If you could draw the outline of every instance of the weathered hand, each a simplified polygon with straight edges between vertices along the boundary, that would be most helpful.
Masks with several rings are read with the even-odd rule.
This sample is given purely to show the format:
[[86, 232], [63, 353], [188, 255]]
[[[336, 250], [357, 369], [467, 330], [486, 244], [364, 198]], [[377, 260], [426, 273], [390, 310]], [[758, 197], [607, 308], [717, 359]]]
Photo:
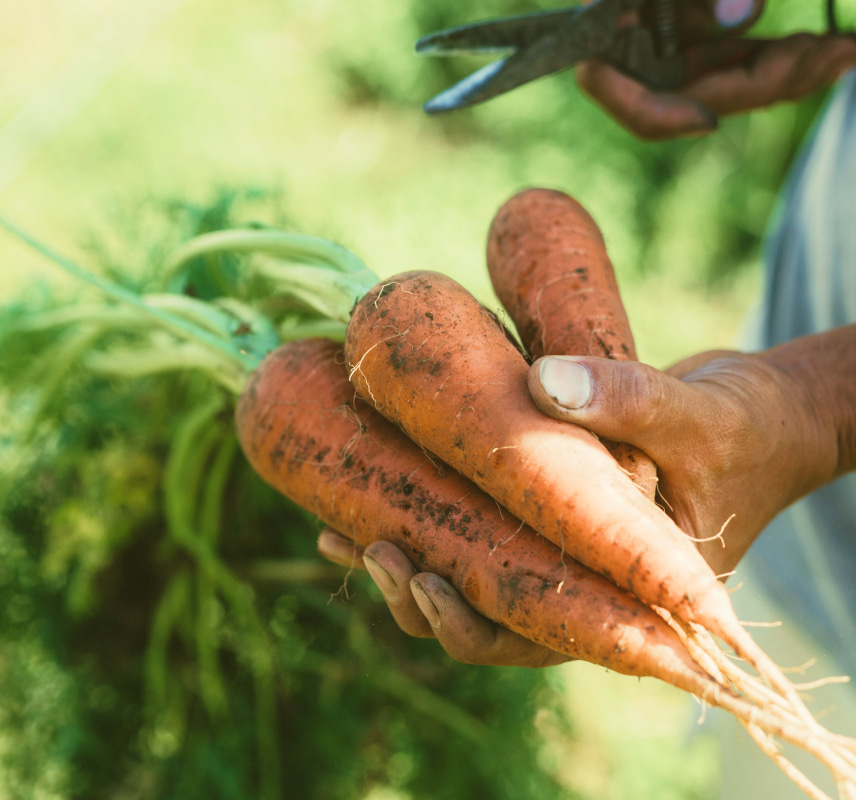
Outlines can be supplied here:
[[460, 596], [449, 583], [434, 574], [417, 572], [403, 552], [389, 542], [376, 542], [360, 553], [351, 541], [328, 529], [320, 534], [317, 550], [326, 558], [344, 566], [366, 569], [382, 593], [391, 613], [401, 629], [409, 635], [422, 638], [436, 638], [449, 656], [464, 663], [500, 666], [522, 666], [537, 667], [550, 666], [568, 661], [567, 656], [536, 644], [478, 614]]
[[[538, 406], [548, 415], [580, 424], [601, 436], [638, 445], [659, 464], [661, 500], [682, 529], [695, 539], [709, 539], [697, 545], [718, 575], [731, 571], [770, 519], [801, 496], [856, 468], [856, 325], [800, 339], [762, 353], [748, 355], [730, 351], [711, 351], [686, 359], [663, 373], [643, 364], [585, 357], [548, 357], [533, 364], [529, 387]], [[524, 639], [479, 615], [441, 577], [416, 571], [403, 553], [389, 542], [377, 542], [360, 554], [351, 542], [328, 529], [319, 537], [319, 553], [347, 567], [362, 567], [363, 559], [403, 632], [418, 637], [436, 637], [450, 656], [467, 664], [549, 666], [567, 661], [566, 657]]]
[[818, 35], [802, 33], [775, 40], [757, 40], [736, 38], [760, 16], [764, 0], [683, 0], [680, 32], [684, 41], [690, 43], [687, 53], [691, 77], [680, 91], [660, 92], [649, 89], [604, 62], [592, 61], [579, 65], [575, 71], [579, 86], [622, 125], [641, 138], [655, 140], [708, 133], [716, 129], [719, 117], [741, 113], [783, 101], [796, 101], [835, 81], [842, 73], [856, 65], [856, 35]]
[[581, 425], [597, 435], [631, 443], [647, 453], [658, 465], [660, 501], [682, 530], [699, 542], [699, 548], [718, 575], [732, 570], [770, 520], [794, 501], [854, 467], [853, 452], [856, 379], [845, 370], [856, 361], [856, 325], [816, 336], [806, 337], [759, 354], [715, 351], [694, 356], [663, 372], [642, 364], [590, 358], [552, 357], [535, 362], [530, 373], [530, 390], [537, 405], [548, 415]]

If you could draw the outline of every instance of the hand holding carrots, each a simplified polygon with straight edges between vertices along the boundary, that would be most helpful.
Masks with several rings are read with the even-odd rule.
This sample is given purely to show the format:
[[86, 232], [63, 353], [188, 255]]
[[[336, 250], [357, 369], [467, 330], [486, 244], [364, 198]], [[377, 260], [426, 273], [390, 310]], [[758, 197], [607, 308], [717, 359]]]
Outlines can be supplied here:
[[622, 125], [641, 138], [655, 140], [706, 134], [716, 129], [719, 117], [741, 113], [783, 101], [798, 100], [833, 82], [845, 71], [856, 65], [856, 36], [833, 34], [820, 35], [801, 33], [774, 40], [744, 39], [737, 36], [757, 20], [763, 10], [764, 0], [685, 0], [681, 5], [681, 32], [684, 40], [693, 43], [688, 53], [692, 77], [679, 92], [659, 92], [651, 90], [603, 62], [591, 61], [577, 67], [575, 74], [579, 86]]
[[[554, 235], [530, 237], [507, 213], [492, 232], [498, 245], [487, 261], [509, 278], [513, 295], [530, 287], [529, 298], [510, 312], [520, 324], [533, 317], [532, 332], [546, 354], [577, 348], [575, 331], [561, 324], [568, 308], [551, 300], [569, 290], [587, 332], [582, 383], [551, 385], [547, 358], [530, 366], [497, 318], [447, 275], [422, 271], [403, 273], [365, 287], [365, 279], [346, 281], [342, 300], [361, 292], [349, 315], [344, 348], [324, 339], [301, 339], [272, 351], [249, 377], [236, 408], [236, 426], [242, 449], [260, 477], [344, 536], [324, 533], [320, 546], [348, 565], [365, 560], [403, 628], [416, 635], [434, 635], [461, 660], [538, 666], [578, 658], [627, 675], [656, 677], [737, 715], [765, 752], [814, 797], [821, 797], [777, 750], [773, 737], [798, 745], [827, 765], [845, 793], [856, 792], [856, 743], [828, 732], [811, 716], [795, 686], [757, 644], [737, 617], [726, 589], [685, 532], [647, 494], [636, 465], [645, 461], [630, 451], [632, 468], [623, 467], [598, 435], [563, 420], [570, 407], [596, 421], [599, 393], [611, 398], [621, 383], [598, 382], [598, 365], [607, 364], [604, 374], [637, 374], [634, 363], [589, 355], [621, 329], [623, 315], [609, 296], [611, 281], [596, 273], [608, 266], [595, 225], [572, 199], [555, 192], [536, 191], [506, 205], [525, 214], [549, 207]], [[802, 477], [768, 487], [788, 499], [853, 466], [856, 449], [856, 390], [853, 379], [830, 379], [836, 365], [856, 375], [852, 330], [837, 339], [764, 354], [768, 369], [789, 376], [792, 386], [765, 409], [788, 428], [783, 452], [797, 463], [819, 431], [821, 444], [811, 455], [806, 473], [784, 467], [776, 475]], [[754, 404], [767, 402], [738, 381], [718, 387], [689, 430], [703, 430], [713, 414], [747, 423], [724, 426], [725, 444], [713, 460], [714, 473], [731, 468], [728, 444], [752, 430]], [[545, 239], [551, 298], [539, 291], [531, 254]], [[560, 400], [562, 420], [541, 413], [528, 392], [546, 388], [541, 405]], [[630, 429], [655, 430], [656, 414], [627, 415]], [[717, 636], [755, 671], [755, 677], [726, 658], [712, 636]], [[712, 361], [685, 365], [685, 376], [705, 383]], [[663, 404], [668, 421], [688, 412], [679, 389], [676, 404]], [[816, 414], [820, 425], [799, 435], [799, 413]], [[814, 370], [819, 350], [827, 354], [822, 377]], [[821, 402], [845, 393], [828, 415]], [[636, 400], [659, 400], [658, 390]], [[787, 398], [799, 409], [788, 417]], [[684, 434], [680, 421], [667, 431]], [[795, 389], [811, 385], [812, 397]], [[626, 359], [633, 351], [618, 342]]]
[[[853, 422], [855, 366], [842, 370], [854, 358], [856, 331], [848, 329], [793, 343], [763, 354], [749, 355], [721, 351], [697, 355], [664, 372], [615, 357], [618, 351], [632, 352], [632, 340], [608, 264], [597, 253], [603, 245], [589, 216], [565, 194], [532, 189], [512, 199], [500, 211], [491, 230], [488, 259], [498, 291], [530, 349], [536, 353], [595, 353], [610, 357], [543, 357], [530, 369], [529, 386], [538, 407], [548, 415], [580, 424], [603, 438], [632, 443], [658, 463], [660, 501], [685, 533], [698, 541], [699, 549], [718, 575], [731, 571], [769, 520], [797, 498], [854, 467], [856, 426]], [[533, 665], [557, 663], [557, 653], [522, 640], [474, 612], [447, 583], [434, 575], [418, 574], [408, 559], [387, 542], [369, 547], [371, 570], [402, 630], [416, 636], [436, 636], [451, 656], [470, 663]], [[354, 563], [353, 545], [328, 531], [319, 540], [319, 550], [334, 561]], [[821, 366], [826, 382], [804, 369], [806, 364]], [[575, 248], [561, 246], [562, 230], [576, 239]], [[526, 282], [537, 271], [533, 286], [548, 286], [543, 296]], [[534, 220], [542, 227], [534, 238], [526, 235]], [[564, 292], [573, 304], [563, 307], [556, 297]], [[827, 379], [843, 375], [833, 387]]]
[[[543, 359], [531, 368], [530, 386], [540, 408], [551, 416], [580, 424], [603, 436], [634, 443], [659, 464], [659, 489], [669, 512], [684, 532], [700, 541], [697, 546], [718, 575], [731, 571], [774, 515], [808, 492], [856, 467], [856, 325], [799, 340], [757, 355], [715, 350], [692, 357], [663, 372], [635, 363], [582, 357]], [[378, 583], [403, 630], [413, 635], [436, 636], [450, 656], [469, 663], [531, 665], [550, 664], [552, 652], [507, 638], [499, 627], [481, 617], [435, 577], [416, 573], [409, 561], [384, 542], [379, 559], [398, 590], [393, 602], [386, 585]], [[411, 579], [419, 586], [438, 616], [439, 626], [427, 624], [421, 610], [426, 601], [414, 598], [409, 589]], [[319, 543], [320, 552], [335, 561], [335, 537], [328, 532]]]
[[659, 470], [659, 491], [670, 515], [686, 534], [697, 540], [703, 555], [719, 575], [731, 571], [772, 518], [796, 500], [854, 468], [852, 456], [840, 443], [852, 441], [852, 434], [841, 434], [852, 426], [845, 399], [856, 394], [854, 374], [841, 366], [849, 361], [856, 369], [856, 325], [829, 333], [805, 338], [757, 355], [718, 351], [696, 355], [663, 372], [635, 363], [617, 363], [591, 358], [543, 360], [532, 367], [530, 387], [540, 408], [549, 415], [585, 426], [597, 434], [632, 443], [654, 458]]
[[318, 550], [323, 556], [346, 567], [366, 568], [382, 593], [392, 615], [404, 633], [420, 638], [436, 638], [449, 656], [462, 663], [498, 666], [548, 667], [568, 661], [569, 656], [538, 644], [492, 621], [475, 611], [446, 580], [436, 574], [419, 572], [403, 552], [390, 542], [380, 541], [370, 545], [355, 555], [353, 542], [328, 528], [319, 535]]

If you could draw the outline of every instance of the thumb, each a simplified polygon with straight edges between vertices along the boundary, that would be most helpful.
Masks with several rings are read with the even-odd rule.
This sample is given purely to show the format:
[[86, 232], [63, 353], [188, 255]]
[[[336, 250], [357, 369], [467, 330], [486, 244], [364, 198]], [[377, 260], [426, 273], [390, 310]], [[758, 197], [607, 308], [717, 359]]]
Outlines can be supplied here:
[[764, 3], [756, 0], [717, 0], [714, 4], [714, 12], [717, 22], [724, 28], [732, 28], [753, 21], [761, 12]]
[[647, 365], [629, 361], [616, 361], [592, 357], [548, 356], [539, 359], [529, 368], [528, 383], [532, 399], [541, 411], [551, 417], [580, 425], [600, 437], [631, 444], [644, 451], [662, 466], [664, 461], [669, 461], [670, 451], [675, 443], [692, 436], [695, 420], [704, 420], [710, 411], [705, 395], [696, 388]]

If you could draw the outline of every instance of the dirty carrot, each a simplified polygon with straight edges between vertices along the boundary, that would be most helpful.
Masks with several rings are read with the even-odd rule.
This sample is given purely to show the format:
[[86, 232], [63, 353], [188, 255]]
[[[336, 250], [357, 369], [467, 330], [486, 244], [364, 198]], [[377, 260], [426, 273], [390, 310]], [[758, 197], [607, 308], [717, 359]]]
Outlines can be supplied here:
[[[487, 264], [493, 287], [515, 326], [528, 353], [535, 359], [548, 355], [589, 355], [618, 360], [635, 360], [637, 356], [630, 326], [619, 291], [613, 267], [599, 228], [587, 211], [574, 199], [560, 191], [535, 188], [520, 192], [505, 202], [495, 215], [489, 230], [487, 248]], [[624, 469], [634, 476], [634, 483], [649, 497], [654, 497], [657, 481], [656, 466], [648, 456], [630, 445], [603, 440], [604, 444]]]
[[766, 711], [729, 690], [694, 663], [679, 637], [659, 616], [628, 593], [567, 557], [560, 549], [500, 509], [492, 499], [463, 477], [434, 459], [353, 393], [340, 345], [320, 338], [285, 344], [269, 355], [250, 377], [236, 407], [236, 427], [242, 449], [256, 472], [269, 484], [362, 548], [382, 539], [402, 549], [418, 569], [442, 574], [477, 611], [523, 636], [576, 659], [583, 659], [623, 674], [658, 678], [731, 712], [746, 723], [805, 748], [826, 763], [837, 758], [827, 743], [807, 735], [796, 719]]
[[[826, 764], [848, 790], [856, 785], [856, 768], [839, 752], [850, 747], [820, 727], [803, 708], [795, 691], [737, 622], [726, 593], [692, 545], [656, 505], [646, 500], [597, 439], [582, 429], [540, 415], [526, 392], [527, 363], [497, 321], [454, 281], [434, 273], [410, 273], [379, 283], [357, 258], [320, 240], [272, 231], [232, 231], [198, 237], [174, 257], [169, 266], [179, 287], [183, 265], [202, 254], [233, 249], [260, 254], [256, 274], [270, 282], [272, 291], [298, 298], [307, 307], [338, 322], [334, 330], [345, 333], [348, 370], [336, 344], [305, 339], [277, 351], [275, 341], [307, 326], [275, 327], [253, 307], [231, 300], [219, 309], [185, 295], [140, 297], [85, 272], [0, 216], [0, 223], [60, 266], [126, 305], [134, 313], [121, 315], [108, 305], [99, 317], [99, 332], [153, 322], [176, 339], [166, 353], [160, 336], [145, 338], [133, 349], [100, 354], [99, 370], [145, 374], [177, 368], [198, 367], [240, 398], [236, 421], [241, 441], [254, 467], [273, 485], [361, 545], [382, 537], [399, 545], [421, 568], [446, 575], [478, 611], [542, 644], [630, 675], [654, 675], [731, 711], [749, 725], [802, 747]], [[732, 644], [788, 699], [788, 706], [760, 705], [733, 693], [718, 677], [692, 661], [681, 626], [658, 624], [665, 608], [683, 623], [698, 623]], [[389, 426], [356, 399], [348, 377], [363, 395], [401, 428]], [[441, 465], [431, 451], [489, 493], [485, 494]], [[397, 498], [392, 511], [374, 508], [385, 492]], [[74, 323], [74, 312], [40, 321], [47, 325]], [[395, 457], [408, 447], [415, 461], [402, 466]], [[500, 510], [499, 502], [530, 527]], [[300, 261], [295, 269], [281, 259]], [[180, 342], [182, 359], [173, 357]]]
[[732, 646], [798, 708], [807, 725], [816, 725], [789, 682], [738, 622], [727, 592], [691, 541], [658, 506], [646, 499], [595, 436], [579, 427], [546, 417], [536, 408], [527, 391], [528, 365], [495, 318], [455, 281], [439, 273], [411, 272], [392, 277], [368, 293], [354, 308], [346, 340], [346, 355], [357, 391], [422, 447], [438, 456], [579, 562], [635, 595], [650, 606], [662, 607], [683, 621], [699, 623]]
[[680, 640], [662, 619], [632, 596], [574, 561], [502, 509], [476, 486], [431, 457], [364, 402], [354, 398], [340, 345], [321, 338], [289, 343], [271, 353], [250, 378], [236, 408], [236, 428], [243, 451], [258, 474], [272, 486], [362, 548], [378, 540], [390, 541], [402, 549], [420, 570], [442, 574], [481, 613], [532, 640], [577, 659], [584, 659], [625, 674], [656, 677], [697, 694], [708, 694], [715, 684], [694, 664]]

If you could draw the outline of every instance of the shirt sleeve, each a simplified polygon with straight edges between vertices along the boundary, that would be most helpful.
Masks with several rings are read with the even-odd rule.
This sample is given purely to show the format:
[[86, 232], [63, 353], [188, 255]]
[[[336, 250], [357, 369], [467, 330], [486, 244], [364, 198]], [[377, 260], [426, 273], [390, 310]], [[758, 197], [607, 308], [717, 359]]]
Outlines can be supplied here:
[[[751, 345], [753, 349], [764, 349], [803, 335], [816, 333], [856, 322], [856, 69], [843, 78], [798, 159], [783, 192], [765, 250], [765, 285], [761, 311]], [[819, 647], [818, 658], [832, 658], [843, 672], [856, 676], [856, 474], [850, 473], [784, 511], [758, 539], [745, 561], [748, 570], [777, 604], [814, 637]]]

